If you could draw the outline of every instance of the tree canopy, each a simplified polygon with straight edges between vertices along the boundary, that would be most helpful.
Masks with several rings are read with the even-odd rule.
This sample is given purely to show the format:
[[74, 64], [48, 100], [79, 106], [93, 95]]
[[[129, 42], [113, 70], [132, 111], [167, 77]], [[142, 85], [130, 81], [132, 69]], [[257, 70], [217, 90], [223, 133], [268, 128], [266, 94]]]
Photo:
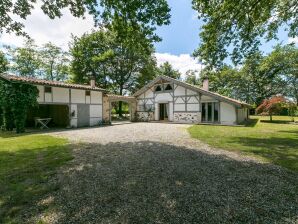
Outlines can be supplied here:
[[69, 66], [70, 60], [67, 53], [65, 52], [59, 47], [50, 42], [45, 44], [44, 44], [40, 51], [39, 50], [40, 63], [40, 67], [41, 71], [43, 74], [44, 78], [48, 80], [52, 80], [61, 81], [66, 80], [69, 72]]
[[176, 79], [181, 79], [181, 73], [177, 70], [175, 70], [169, 62], [166, 62], [164, 63], [158, 67], [158, 75], [163, 75]]
[[287, 45], [283, 46], [277, 45], [271, 53], [265, 56], [260, 52], [256, 52], [245, 59], [242, 66], [237, 68], [234, 68], [230, 66], [224, 66], [219, 69], [210, 71], [206, 69], [201, 76], [201, 82], [205, 77], [209, 77], [209, 90], [247, 102], [251, 104], [260, 105], [264, 99], [267, 99], [277, 94], [281, 94], [297, 103], [298, 101], [298, 77], [297, 73], [298, 69], [297, 67], [298, 49], [293, 45]]
[[118, 29], [119, 33], [129, 26], [140, 28], [146, 35], [156, 38], [157, 37], [154, 32], [156, 26], [160, 26], [165, 24], [169, 24], [170, 10], [166, 0], [149, 0], [151, 1], [137, 0], [122, 1], [116, 0], [96, 0], [80, 1], [74, 0], [52, 1], [45, 1], [39, 2], [32, 0], [28, 1], [20, 0], [7, 0], [1, 2], [0, 13], [0, 33], [7, 32], [13, 32], [19, 35], [27, 35], [24, 31], [24, 24], [17, 18], [25, 19], [29, 16], [34, 8], [40, 8], [46, 16], [52, 19], [62, 17], [62, 9], [68, 9], [74, 17], [83, 17], [87, 13], [92, 14], [96, 25], [101, 24], [111, 24], [114, 20], [118, 25]]
[[204, 24], [200, 33], [201, 43], [199, 47], [194, 54], [202, 59], [209, 65], [217, 67], [222, 66], [224, 59], [230, 57], [234, 63], [239, 63], [243, 57], [245, 57], [257, 50], [263, 39], [268, 40], [276, 39], [278, 30], [282, 29], [287, 33], [289, 37], [296, 37], [298, 34], [298, 2], [290, 0], [229, 0], [221, 1], [217, 0], [213, 1], [197, 0], [193, 0], [193, 7], [198, 13], [198, 18], [203, 20]]

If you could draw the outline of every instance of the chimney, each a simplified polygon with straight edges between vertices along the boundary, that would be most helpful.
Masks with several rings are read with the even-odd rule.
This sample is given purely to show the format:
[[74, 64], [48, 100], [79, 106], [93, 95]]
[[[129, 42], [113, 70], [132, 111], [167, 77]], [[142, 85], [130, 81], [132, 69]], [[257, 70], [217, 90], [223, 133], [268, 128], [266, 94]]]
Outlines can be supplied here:
[[96, 87], [95, 83], [95, 79], [93, 76], [90, 80], [90, 84], [91, 88], [95, 88]]
[[207, 91], [209, 91], [209, 82], [208, 78], [205, 78], [203, 81], [203, 85], [202, 89], [203, 89]]

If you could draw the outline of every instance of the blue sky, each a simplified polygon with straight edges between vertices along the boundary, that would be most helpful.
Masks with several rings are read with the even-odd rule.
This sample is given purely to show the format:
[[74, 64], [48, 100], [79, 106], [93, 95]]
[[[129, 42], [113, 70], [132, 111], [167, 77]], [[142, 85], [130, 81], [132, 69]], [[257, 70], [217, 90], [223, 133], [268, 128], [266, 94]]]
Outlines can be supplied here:
[[[197, 13], [191, 8], [191, 0], [168, 0], [171, 10], [171, 23], [170, 25], [157, 28], [157, 34], [164, 39], [160, 42], [155, 44], [156, 50], [156, 56], [158, 64], [161, 64], [168, 60], [173, 66], [173, 67], [183, 73], [190, 69], [200, 70], [201, 66], [198, 61], [191, 56], [193, 52], [199, 45], [199, 35], [201, 23], [196, 16]], [[37, 7], [27, 19], [24, 23], [26, 32], [40, 45], [50, 41], [59, 46], [67, 50], [69, 41], [71, 40], [71, 34], [79, 36], [86, 32], [90, 31], [93, 27], [93, 21], [91, 16], [86, 15], [86, 19], [75, 18], [66, 10], [63, 11], [63, 16], [59, 19], [51, 20], [43, 14], [41, 10]], [[23, 39], [12, 34], [5, 34], [0, 37], [0, 44], [6, 44], [18, 46], [22, 45]], [[276, 44], [276, 41], [272, 41], [268, 43], [265, 43], [260, 49], [266, 53], [272, 51], [272, 46]], [[281, 31], [278, 36], [283, 43], [288, 43], [289, 41], [287, 34]], [[298, 44], [298, 37], [294, 41]]]

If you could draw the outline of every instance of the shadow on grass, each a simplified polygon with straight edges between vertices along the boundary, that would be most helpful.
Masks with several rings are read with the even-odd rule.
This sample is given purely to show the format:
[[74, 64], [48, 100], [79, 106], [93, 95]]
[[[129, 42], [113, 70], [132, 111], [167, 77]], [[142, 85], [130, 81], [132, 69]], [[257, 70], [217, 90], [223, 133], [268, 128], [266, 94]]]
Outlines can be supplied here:
[[[298, 138], [283, 138], [275, 137], [265, 138], [241, 137], [233, 137], [230, 143], [234, 143], [249, 147], [247, 150], [241, 150], [246, 151], [262, 157], [274, 163], [288, 168], [292, 170], [298, 171]], [[279, 131], [282, 132], [297, 133], [294, 131]]]
[[250, 119], [243, 124], [247, 127], [255, 127], [258, 122], [259, 119]]
[[35, 202], [46, 194], [55, 191], [58, 185], [48, 182], [56, 173], [56, 169], [72, 158], [70, 148], [65, 145], [63, 146], [57, 146], [42, 148], [27, 149], [12, 151], [1, 149], [0, 154], [0, 223], [23, 223], [23, 221], [18, 220], [20, 214], [28, 207], [32, 206]]
[[291, 121], [283, 120], [271, 120], [273, 121], [267, 120], [260, 120], [260, 122], [264, 123], [268, 123], [283, 124], [287, 124], [291, 123]]
[[32, 223], [42, 214], [46, 217], [55, 217], [56, 223], [214, 223], [269, 223], [296, 222], [298, 214], [297, 193], [298, 174], [266, 164], [234, 160], [221, 155], [211, 155], [192, 149], [180, 147], [158, 142], [141, 141], [133, 143], [110, 143], [106, 145], [96, 144], [74, 145], [74, 151], [75, 159], [59, 173], [57, 180], [58, 190], [45, 196], [45, 198], [52, 198], [45, 204], [37, 203], [37, 205], [23, 211], [24, 217]]

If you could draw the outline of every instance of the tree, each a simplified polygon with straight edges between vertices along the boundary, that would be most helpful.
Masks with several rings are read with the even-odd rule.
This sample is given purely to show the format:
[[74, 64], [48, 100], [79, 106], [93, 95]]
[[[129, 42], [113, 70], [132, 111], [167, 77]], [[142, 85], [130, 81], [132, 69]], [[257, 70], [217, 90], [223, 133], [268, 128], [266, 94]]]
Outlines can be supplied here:
[[298, 49], [294, 44], [284, 45], [286, 46], [277, 45], [271, 53], [270, 53], [266, 59], [266, 63], [264, 63], [264, 67], [269, 68], [279, 76], [281, 77], [283, 83], [284, 83], [283, 87], [282, 92], [287, 97], [295, 99], [297, 107], [298, 105]]
[[16, 48], [8, 47], [8, 49], [12, 59], [12, 64], [11, 69], [21, 76], [32, 77], [36, 76], [36, 75], [40, 68], [40, 65], [41, 61], [40, 61], [38, 52], [37, 47], [32, 39], [27, 39], [24, 44], [24, 47], [18, 47]]
[[19, 18], [26, 19], [31, 13], [34, 8], [39, 7], [42, 9], [43, 13], [52, 19], [62, 17], [62, 9], [68, 9], [74, 17], [84, 17], [86, 12], [94, 16], [95, 24], [98, 25], [100, 21], [106, 24], [111, 24], [114, 20], [123, 21], [120, 26], [119, 22], [119, 33], [127, 27], [131, 26], [134, 27], [141, 27], [143, 32], [152, 36], [156, 26], [160, 26], [169, 23], [170, 14], [169, 13], [170, 9], [166, 0], [153, 0], [149, 1], [139, 0], [126, 1], [112, 0], [104, 0], [96, 1], [98, 0], [79, 1], [75, 0], [53, 1], [45, 1], [39, 2], [31, 0], [30, 1], [18, 0], [7, 0], [1, 2], [0, 13], [0, 33], [8, 32], [13, 32], [19, 35], [26, 35], [23, 29], [24, 27], [23, 23], [15, 18]]
[[211, 90], [230, 97], [244, 101], [251, 104], [260, 105], [264, 99], [269, 98], [272, 96], [283, 93], [286, 85], [285, 79], [282, 78], [280, 74], [281, 69], [280, 66], [274, 66], [268, 58], [270, 56], [263, 56], [261, 52], [256, 52], [248, 57], [243, 63], [242, 67], [238, 68], [234, 68], [231, 66], [222, 66], [221, 68], [210, 71], [207, 69], [204, 71], [206, 76], [209, 78], [209, 89]]
[[200, 85], [201, 83], [198, 77], [198, 71], [196, 70], [188, 70], [186, 73], [186, 75], [185, 82], [193, 85]]
[[158, 74], [160, 75], [164, 75], [175, 79], [180, 79], [181, 77], [181, 73], [177, 70], [175, 70], [169, 62], [167, 62], [163, 63], [163, 64], [159, 66], [158, 70]]
[[263, 113], [268, 113], [270, 117], [270, 121], [272, 122], [272, 115], [280, 113], [283, 107], [283, 106], [286, 102], [285, 98], [282, 96], [275, 96], [269, 99], [265, 99], [256, 109], [256, 111], [258, 114]]
[[9, 62], [6, 57], [4, 53], [1, 51], [0, 52], [0, 74], [8, 70]]
[[152, 53], [151, 57], [148, 57], [148, 61], [140, 71], [138, 76], [136, 77], [135, 81], [129, 90], [130, 92], [134, 92], [139, 89], [143, 87], [151, 81], [157, 77], [158, 69], [156, 59]]
[[95, 78], [96, 83], [106, 89], [110, 89], [111, 85], [110, 81], [111, 77], [109, 77], [110, 73], [108, 61], [113, 52], [109, 47], [112, 43], [115, 38], [114, 34], [112, 33], [107, 34], [107, 31], [101, 30], [96, 32], [95, 31], [89, 34], [87, 33], [80, 37], [73, 37], [73, 40], [70, 45], [70, 53], [72, 57], [71, 65], [72, 81], [76, 83], [81, 83], [86, 84], [90, 82], [90, 78]]
[[268, 40], [277, 39], [277, 33], [279, 29], [283, 29], [287, 33], [289, 37], [296, 37], [298, 34], [298, 1], [280, 0], [248, 0], [242, 1], [234, 0], [216, 1], [193, 0], [193, 7], [198, 13], [198, 18], [204, 21], [200, 35], [201, 41], [199, 48], [195, 51], [194, 55], [199, 57], [205, 60], [207, 64], [217, 67], [222, 66], [225, 58], [230, 57], [234, 63], [239, 63], [242, 59], [256, 50], [261, 43], [262, 39]]
[[[132, 87], [142, 71], [151, 59], [153, 48], [149, 40], [145, 38], [142, 32], [137, 32], [131, 28], [129, 35], [122, 36], [118, 36], [116, 31], [112, 29], [103, 29], [99, 31], [84, 35], [80, 38], [75, 37], [71, 47], [71, 52], [73, 59], [72, 64], [73, 79], [78, 82], [87, 82], [91, 77], [95, 78], [97, 83], [103, 87], [108, 88], [115, 93], [122, 95], [126, 93]], [[119, 114], [121, 115], [122, 102], [119, 102]]]
[[62, 80], [66, 80], [69, 72], [69, 63], [70, 61], [68, 57], [67, 58], [67, 53], [65, 52], [59, 47], [49, 42], [49, 43], [44, 44], [39, 53], [41, 62], [41, 70], [47, 80], [54, 80], [58, 81]]

